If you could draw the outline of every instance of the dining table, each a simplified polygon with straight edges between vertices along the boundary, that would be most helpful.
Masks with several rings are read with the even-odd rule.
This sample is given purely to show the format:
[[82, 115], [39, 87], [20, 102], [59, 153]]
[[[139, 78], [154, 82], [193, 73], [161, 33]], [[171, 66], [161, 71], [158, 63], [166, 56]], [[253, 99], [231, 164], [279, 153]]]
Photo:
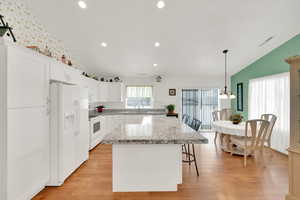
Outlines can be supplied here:
[[233, 122], [228, 120], [218, 120], [212, 122], [212, 127], [213, 131], [217, 132], [217, 133], [221, 134], [221, 147], [223, 151], [231, 153], [230, 142], [231, 137], [234, 136], [244, 137], [245, 135], [246, 126], [244, 125], [246, 124], [245, 122], [241, 122], [238, 124], [233, 124]]

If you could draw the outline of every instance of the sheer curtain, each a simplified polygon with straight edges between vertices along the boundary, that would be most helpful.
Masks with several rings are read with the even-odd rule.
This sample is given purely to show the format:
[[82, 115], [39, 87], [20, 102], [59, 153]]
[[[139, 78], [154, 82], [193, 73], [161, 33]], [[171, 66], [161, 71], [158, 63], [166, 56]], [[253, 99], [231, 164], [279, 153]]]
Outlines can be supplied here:
[[152, 96], [153, 90], [152, 86], [127, 86], [126, 93], [127, 98], [126, 99], [126, 107], [129, 108], [151, 108], [153, 103], [153, 98]]
[[148, 98], [146, 97], [151, 98], [152, 96], [152, 87], [150, 86], [127, 86], [127, 97], [140, 98]]
[[283, 73], [275, 75], [263, 77], [257, 79], [253, 79], [249, 81], [249, 94], [248, 96], [249, 100], [249, 104], [248, 119], [255, 119], [259, 118], [263, 114], [274, 114], [278, 117], [275, 125], [273, 131], [271, 142], [272, 148], [280, 152], [287, 154], [286, 150], [289, 144], [290, 128], [290, 88], [289, 73]]

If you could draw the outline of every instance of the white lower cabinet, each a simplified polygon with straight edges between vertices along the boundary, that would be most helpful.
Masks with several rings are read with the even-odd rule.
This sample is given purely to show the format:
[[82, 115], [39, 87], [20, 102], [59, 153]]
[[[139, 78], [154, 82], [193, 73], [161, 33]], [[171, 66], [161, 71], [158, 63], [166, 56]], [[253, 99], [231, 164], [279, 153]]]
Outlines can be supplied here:
[[106, 135], [111, 133], [116, 128], [120, 125], [121, 120], [120, 117], [122, 116], [114, 115], [102, 115], [91, 119], [90, 122], [90, 150], [92, 149], [100, 143], [101, 143], [104, 138]]

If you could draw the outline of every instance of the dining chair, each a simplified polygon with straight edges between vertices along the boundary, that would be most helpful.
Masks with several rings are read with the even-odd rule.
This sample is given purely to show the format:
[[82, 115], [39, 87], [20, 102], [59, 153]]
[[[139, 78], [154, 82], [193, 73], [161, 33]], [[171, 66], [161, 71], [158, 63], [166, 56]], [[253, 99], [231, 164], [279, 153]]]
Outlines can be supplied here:
[[194, 117], [189, 125], [190, 127], [196, 131], [198, 131], [199, 130], [202, 123], [201, 121], [195, 118]]
[[[213, 120], [213, 121], [217, 121], [221, 119], [221, 111], [214, 111], [212, 112]], [[217, 137], [219, 133], [217, 132], [215, 132], [214, 143], [216, 144]], [[222, 141], [220, 138], [221, 141], [222, 144]], [[223, 137], [219, 137], [221, 138]]]
[[267, 131], [266, 141], [265, 141], [270, 149], [271, 147], [271, 138], [273, 130], [273, 128], [277, 119], [276, 115], [272, 114], [263, 114], [262, 116], [261, 114], [261, 119], [266, 120], [270, 123]]
[[220, 120], [230, 120], [230, 116], [232, 115], [232, 110], [228, 108], [224, 108], [226, 109], [222, 109], [220, 113]]
[[[263, 154], [264, 146], [266, 139], [267, 135], [267, 131], [270, 123], [266, 120], [258, 119], [254, 119], [256, 120], [250, 120], [246, 121], [245, 128], [245, 135], [244, 137], [236, 136], [231, 137], [231, 144], [230, 146], [231, 150], [231, 154], [240, 153], [238, 154], [242, 153], [244, 157], [244, 167], [248, 166], [247, 165], [247, 157], [250, 155], [254, 155], [258, 151], [260, 154], [262, 161], [263, 159]], [[236, 145], [235, 149], [233, 149], [234, 144], [235, 145]], [[264, 160], [263, 163], [264, 165]]]
[[189, 119], [189, 115], [185, 114], [184, 114], [182, 118], [183, 123], [187, 124], [185, 123], [187, 123]]
[[193, 128], [195, 131], [199, 131], [200, 127], [201, 129], [202, 122], [201, 121], [197, 119], [193, 119], [194, 123], [193, 124]]

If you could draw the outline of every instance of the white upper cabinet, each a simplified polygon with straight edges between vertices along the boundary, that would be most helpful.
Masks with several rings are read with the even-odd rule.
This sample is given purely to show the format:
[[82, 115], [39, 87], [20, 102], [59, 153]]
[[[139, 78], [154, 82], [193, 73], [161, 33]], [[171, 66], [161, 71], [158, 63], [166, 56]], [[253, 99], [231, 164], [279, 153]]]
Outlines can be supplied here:
[[39, 56], [30, 50], [24, 49], [25, 48], [8, 47], [7, 55], [8, 85], [8, 108], [18, 108], [27, 107], [42, 106], [46, 105], [47, 101], [48, 93], [49, 89], [48, 88], [49, 81], [48, 77], [49, 65], [49, 59], [43, 56]]
[[99, 81], [97, 81], [93, 79], [83, 76], [81, 76], [81, 85], [88, 88], [88, 95], [89, 101], [90, 103], [99, 102]]
[[63, 83], [74, 84], [80, 84], [81, 76], [81, 71], [80, 71], [65, 64], [59, 62], [55, 60], [54, 59], [51, 63], [50, 70], [50, 79], [54, 81], [65, 82]]
[[85, 87], [88, 87], [89, 95], [89, 101], [90, 103], [99, 102], [121, 102], [123, 99], [123, 92], [122, 94], [123, 88], [123, 84], [118, 82], [100, 82], [93, 79], [82, 76], [81, 79], [81, 85]]
[[109, 92], [108, 89], [109, 83], [105, 82], [100, 82], [99, 85], [99, 98], [100, 102], [106, 102], [108, 99]]
[[107, 100], [105, 101], [112, 102], [122, 102], [123, 100], [123, 84], [118, 82], [109, 82], [108, 84], [107, 91], [108, 89], [108, 93]]

